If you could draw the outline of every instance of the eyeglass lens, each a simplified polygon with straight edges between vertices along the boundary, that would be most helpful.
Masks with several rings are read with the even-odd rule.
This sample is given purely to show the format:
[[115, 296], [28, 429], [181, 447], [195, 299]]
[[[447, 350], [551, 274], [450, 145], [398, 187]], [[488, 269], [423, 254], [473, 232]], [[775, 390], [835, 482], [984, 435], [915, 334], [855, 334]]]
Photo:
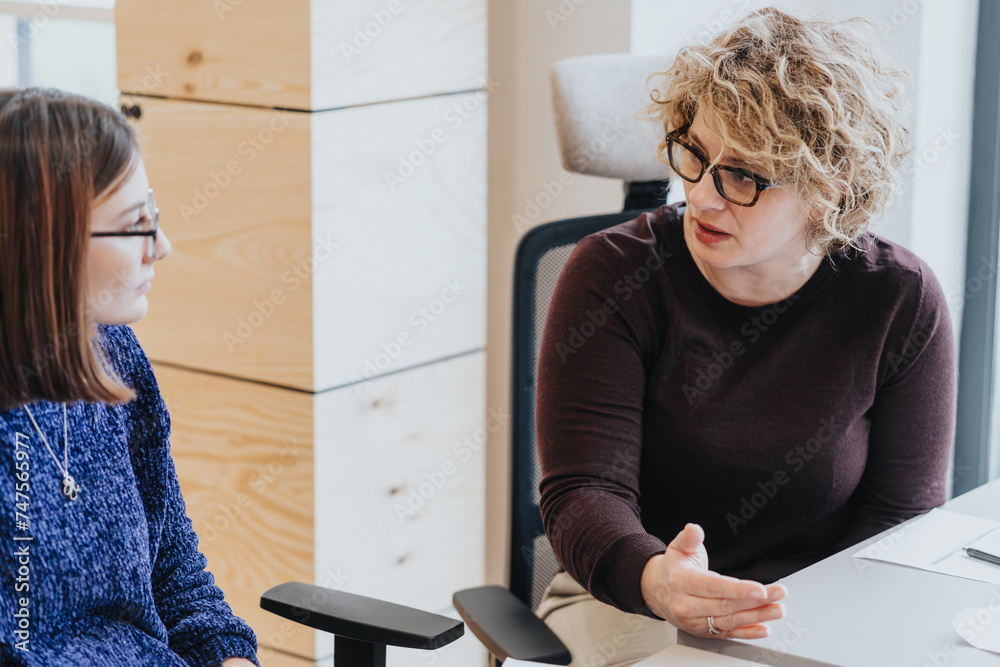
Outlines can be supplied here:
[[[757, 186], [755, 180], [739, 172], [735, 172], [728, 169], [719, 169], [715, 180], [717, 189], [721, 186], [720, 195], [729, 200], [739, 204], [749, 204], [754, 198], [757, 192]], [[697, 182], [700, 178], [705, 165], [699, 157], [679, 142], [673, 140], [669, 155], [669, 159], [673, 169], [685, 179], [691, 182]]]
[[[158, 230], [158, 221], [159, 213], [156, 207], [155, 197], [152, 189], [150, 187], [147, 208], [149, 230]], [[155, 259], [157, 252], [157, 241], [158, 233], [149, 236], [148, 247], [148, 255], [150, 259]]]

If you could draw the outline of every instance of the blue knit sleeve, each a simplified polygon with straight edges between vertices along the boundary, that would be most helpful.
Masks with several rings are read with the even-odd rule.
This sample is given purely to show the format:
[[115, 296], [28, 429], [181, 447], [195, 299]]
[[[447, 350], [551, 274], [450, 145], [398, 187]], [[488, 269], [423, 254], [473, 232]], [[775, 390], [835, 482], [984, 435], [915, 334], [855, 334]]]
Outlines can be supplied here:
[[129, 377], [122, 377], [137, 392], [137, 398], [130, 403], [130, 445], [134, 469], [138, 479], [149, 526], [153, 591], [158, 613], [168, 631], [170, 648], [192, 667], [213, 666], [230, 657], [243, 657], [259, 665], [256, 656], [257, 644], [254, 632], [245, 621], [234, 614], [212, 574], [206, 570], [207, 560], [198, 548], [198, 538], [187, 514], [169, 447], [170, 419], [148, 360], [130, 327], [120, 325], [111, 335], [121, 336], [120, 350], [127, 350], [129, 358], [120, 366]]

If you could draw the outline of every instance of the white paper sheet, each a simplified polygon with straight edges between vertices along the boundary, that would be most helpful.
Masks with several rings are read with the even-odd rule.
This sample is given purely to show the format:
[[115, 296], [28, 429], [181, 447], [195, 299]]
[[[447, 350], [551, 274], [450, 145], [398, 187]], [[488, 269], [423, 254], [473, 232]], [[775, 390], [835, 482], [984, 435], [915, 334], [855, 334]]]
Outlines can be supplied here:
[[983, 650], [1000, 653], [1000, 598], [994, 589], [994, 597], [986, 607], [964, 609], [953, 618], [953, 626], [959, 635], [975, 647]]
[[1000, 566], [977, 560], [967, 555], [961, 548], [970, 547], [1000, 555], [1000, 522], [971, 516], [956, 512], [935, 508], [923, 516], [874, 543], [852, 554], [854, 558], [864, 558], [900, 564], [959, 577], [1000, 585]]

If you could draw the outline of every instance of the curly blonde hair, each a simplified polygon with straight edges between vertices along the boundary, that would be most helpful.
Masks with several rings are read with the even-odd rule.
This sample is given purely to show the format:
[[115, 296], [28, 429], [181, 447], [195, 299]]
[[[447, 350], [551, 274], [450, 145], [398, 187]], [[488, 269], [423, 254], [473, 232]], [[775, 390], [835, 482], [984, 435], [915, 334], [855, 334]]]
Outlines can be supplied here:
[[[892, 195], [902, 186], [899, 169], [909, 150], [906, 101], [912, 77], [849, 27], [854, 22], [863, 22], [885, 34], [869, 20], [859, 17], [840, 22], [799, 19], [770, 6], [753, 12], [703, 45], [683, 46], [667, 70], [650, 76], [664, 79], [652, 93], [647, 113], [669, 132], [691, 123], [699, 109], [724, 142], [739, 158], [774, 183], [792, 186], [808, 210], [823, 210], [821, 218], [810, 217], [806, 240], [810, 249], [828, 252], [854, 244], [874, 220], [881, 218]], [[657, 149], [659, 159], [668, 165], [664, 140]]]

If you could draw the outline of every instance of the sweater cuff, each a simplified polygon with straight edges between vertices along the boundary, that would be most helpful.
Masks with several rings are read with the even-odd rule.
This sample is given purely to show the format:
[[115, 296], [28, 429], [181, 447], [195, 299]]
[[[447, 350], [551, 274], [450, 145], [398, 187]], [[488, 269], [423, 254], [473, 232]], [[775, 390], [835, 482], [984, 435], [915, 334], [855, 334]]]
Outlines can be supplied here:
[[598, 560], [589, 583], [590, 592], [595, 598], [628, 613], [638, 614], [659, 620], [664, 620], [652, 612], [645, 603], [641, 588], [641, 578], [643, 570], [649, 559], [658, 554], [665, 553], [667, 545], [657, 537], [644, 532], [624, 536], [616, 540], [602, 555]]
[[213, 636], [186, 651], [181, 657], [192, 667], [218, 667], [225, 660], [231, 658], [244, 658], [261, 667], [256, 655], [256, 644], [249, 641], [245, 636], [234, 634], [222, 634]]

